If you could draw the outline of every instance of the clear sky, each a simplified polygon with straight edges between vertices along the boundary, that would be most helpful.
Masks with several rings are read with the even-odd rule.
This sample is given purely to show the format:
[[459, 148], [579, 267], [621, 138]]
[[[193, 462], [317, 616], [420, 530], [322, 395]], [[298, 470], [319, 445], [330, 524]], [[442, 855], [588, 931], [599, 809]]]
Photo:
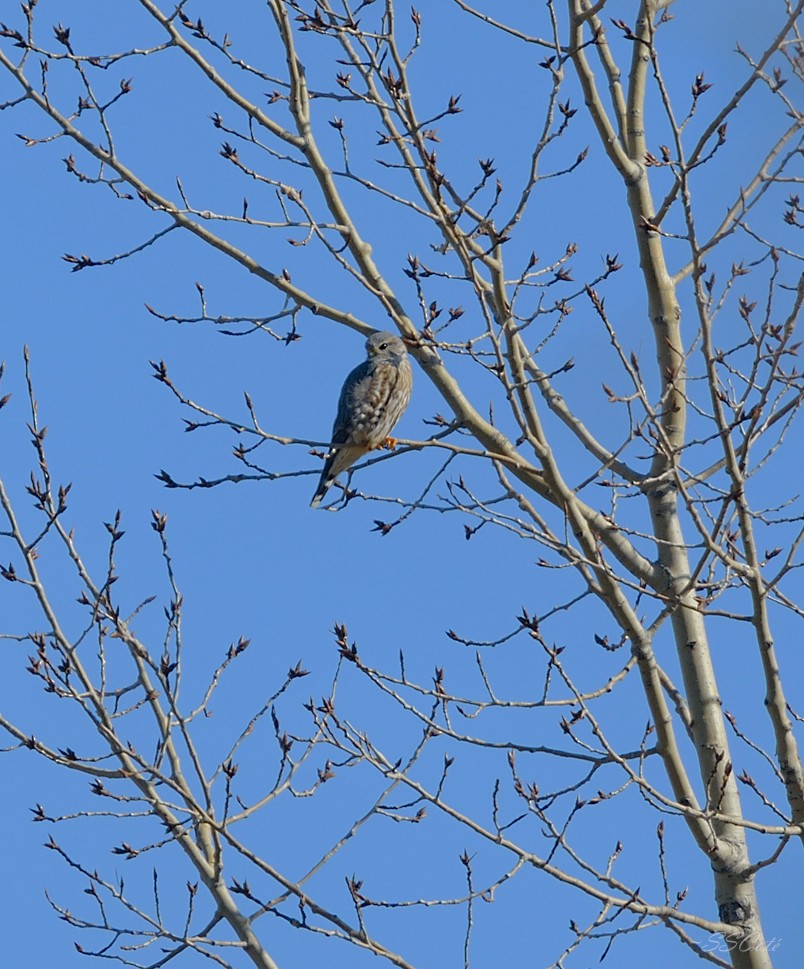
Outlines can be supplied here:
[[[177, 387], [196, 403], [247, 422], [246, 391], [264, 429], [281, 436], [327, 441], [342, 378], [364, 355], [361, 335], [305, 312], [298, 319], [300, 339], [285, 345], [260, 332], [228, 337], [209, 324], [167, 322], [152, 314], [197, 317], [201, 283], [211, 316], [269, 316], [282, 304], [266, 284], [179, 231], [113, 265], [71, 273], [65, 252], [103, 260], [141, 244], [166, 224], [140, 204], [70, 177], [62, 160], [76, 149], [61, 138], [30, 148], [17, 134], [43, 139], [54, 130], [31, 104], [0, 112], [3, 227], [2, 393], [14, 393], [0, 415], [0, 469], [27, 529], [36, 528], [25, 488], [36, 459], [29, 445], [22, 345], [27, 345], [53, 476], [72, 484], [69, 516], [88, 569], [103, 573], [110, 520], [122, 510], [118, 597], [131, 607], [154, 594], [137, 627], [159, 653], [168, 588], [150, 509], [167, 513], [176, 575], [184, 597], [185, 689], [192, 696], [241, 634], [253, 641], [199, 731], [211, 764], [299, 660], [311, 673], [283, 697], [282, 722], [304, 730], [303, 701], [325, 694], [337, 663], [332, 624], [343, 621], [371, 664], [394, 674], [402, 650], [410, 678], [430, 686], [435, 667], [444, 667], [454, 692], [479, 690], [475, 653], [444, 633], [490, 642], [514, 630], [522, 607], [541, 615], [578, 590], [565, 574], [536, 569], [541, 547], [489, 525], [466, 542], [462, 516], [420, 511], [384, 538], [371, 529], [398, 513], [396, 506], [353, 501], [338, 515], [308, 509], [321, 463], [303, 447], [261, 449], [258, 460], [274, 471], [307, 471], [304, 476], [189, 491], [166, 489], [156, 476], [162, 468], [181, 482], [242, 471], [230, 454], [237, 437], [220, 427], [184, 433], [180, 406], [153, 376], [148, 360], [164, 360]], [[81, 909], [86, 881], [43, 845], [50, 832], [88, 865], [147, 886], [157, 854], [126, 862], [109, 849], [139, 836], [120, 820], [31, 823], [37, 802], [51, 815], [99, 809], [84, 778], [64, 774], [20, 750], [2, 758], [0, 813], [7, 842], [0, 949], [12, 969], [87, 965], [72, 944], [87, 941], [55, 916], [43, 892], [64, 908]], [[549, 88], [543, 50], [496, 32], [444, 0], [422, 5], [423, 44], [410, 69], [420, 117], [437, 114], [458, 93], [463, 113], [437, 122], [439, 162], [463, 188], [478, 179], [477, 159], [493, 158], [505, 190], [515, 197]], [[208, 119], [218, 111], [230, 125], [240, 119], [171, 52], [152, 59], [130, 58], [102, 79], [111, 97], [127, 77], [134, 87], [111, 114], [120, 157], [173, 199], [177, 176], [194, 206], [238, 213], [247, 194], [252, 213], [277, 217], [272, 192], [240, 176], [218, 153], [223, 135]], [[545, 182], [507, 255], [513, 268], [535, 251], [546, 265], [575, 243], [574, 280], [599, 273], [604, 254], [618, 254], [627, 273], [635, 274], [637, 257], [620, 185], [596, 141], [574, 80], [566, 89], [578, 114], [543, 164], [559, 171], [590, 145], [588, 158], [571, 177]], [[747, 74], [735, 43], [757, 57], [784, 18], [784, 4], [773, 0], [677, 0], [663, 57], [667, 84], [685, 105], [697, 72], [712, 84], [690, 129], [699, 131]], [[343, 878], [355, 872], [375, 896], [461, 895], [466, 834], [433, 813], [424, 823], [372, 825], [321, 879], [321, 892], [343, 893]], [[492, 905], [478, 906], [472, 965], [547, 965], [570, 940], [565, 925], [582, 904], [545, 877], [526, 872]], [[289, 800], [251, 823], [250, 837], [277, 866], [295, 874], [369, 806], [374, 782], [354, 772], [307, 799]], [[42, 0], [37, 12], [42, 45], [55, 50], [50, 24], [69, 25], [74, 49], [89, 54], [149, 46], [162, 38], [136, 2]], [[370, 298], [312, 246], [289, 246], [279, 233], [234, 225], [225, 231], [273, 272], [282, 272], [380, 329], [388, 325]], [[344, 190], [380, 266], [416, 318], [416, 294], [404, 272], [409, 251], [430, 259], [432, 236], [413, 216], [350, 186]], [[700, 174], [701, 222], [714, 227], [764, 145], [781, 127], [779, 108], [754, 95], [731, 123], [722, 167]], [[64, 702], [43, 695], [25, 669], [31, 645], [5, 641], [0, 707], [5, 716], [57, 748], [90, 741]], [[576, 367], [561, 387], [595, 431], [609, 427], [604, 395], [606, 339], [580, 305], [564, 336], [545, 350], [546, 370], [573, 356]], [[577, 827], [581, 844], [603, 865], [619, 836], [626, 842], [619, 877], [661, 896], [656, 865], [642, 875], [641, 857], [655, 852], [657, 815], [640, 813], [636, 794], [620, 816], [597, 814]], [[188, 4], [216, 35], [228, 31], [239, 57], [276, 75], [285, 69], [264, 4]], [[776, 965], [794, 967], [801, 949], [800, 862], [792, 846], [759, 887], [767, 936], [783, 938]], [[385, 940], [422, 966], [461, 966], [465, 910], [444, 914], [435, 938], [426, 911], [399, 923], [378, 912]], [[749, 690], [756, 662], [749, 635], [714, 625], [716, 657], [724, 694], [766, 744], [761, 692]], [[593, 634], [616, 634], [599, 606], [551, 621], [544, 635], [575, 654], [584, 686], [603, 681], [626, 661], [595, 648]], [[418, 729], [375, 692], [346, 676], [338, 695], [347, 718], [403, 757]], [[444, 460], [432, 450], [398, 455], [360, 473], [354, 483], [369, 493], [412, 500]], [[377, 964], [348, 946], [321, 949], [308, 935], [264, 924], [269, 948], [282, 966]], [[482, 654], [500, 689], [511, 698], [540, 688], [539, 658], [523, 637]], [[673, 892], [690, 886], [691, 909], [713, 918], [709, 872], [683, 829], [668, 825]], [[654, 358], [640, 287], [620, 283], [605, 294], [629, 350]], [[506, 770], [486, 752], [457, 758], [453, 781], [456, 800], [487, 813], [493, 778]], [[659, 931], [626, 937], [611, 955], [617, 965], [699, 962]], [[415, 373], [412, 403], [397, 429], [400, 438], [423, 439], [444, 403], [421, 371]], [[637, 747], [648, 713], [636, 681], [619, 695], [628, 715], [610, 711], [608, 730], [627, 748]], [[70, 628], [80, 629], [76, 579], [64, 562], [43, 554], [42, 568]], [[42, 625], [18, 587], [0, 582], [1, 631], [19, 633]], [[543, 5], [508, 0], [484, 7], [529, 34], [549, 31]], [[317, 51], [309, 69], [310, 88], [329, 87], [336, 67], [313, 35], [300, 36], [301, 51]], [[489, 737], [528, 737], [557, 726], [514, 716], [485, 723]], [[480, 329], [471, 295], [434, 280], [429, 291], [444, 306], [465, 305], [468, 333]], [[459, 357], [453, 367], [483, 413], [496, 390]], [[77, 88], [68, 66], [52, 67], [47, 84], [66, 112], [74, 109]], [[790, 682], [801, 692], [800, 628], [781, 624]], [[356, 165], [387, 157], [372, 127], [363, 127], [351, 141]], [[339, 165], [338, 131], [325, 122], [349, 109], [315, 102], [323, 146]], [[446, 474], [490, 496], [494, 478], [467, 459]], [[476, 882], [500, 876], [505, 865], [479, 847]], [[635, 4], [611, 0], [608, 16], [632, 20]], [[242, 76], [249, 96], [264, 98], [269, 83]], [[12, 78], [1, 72], [0, 102], [19, 96]], [[757, 226], [778, 226], [781, 194]], [[799, 458], [779, 461], [779, 480], [801, 469]], [[259, 747], [244, 785], [260, 786]], [[629, 46], [609, 27], [616, 55], [626, 59]], [[595, 963], [602, 950], [590, 947], [575, 965]], [[668, 632], [662, 644], [673, 676], [677, 675]], [[9, 5], [8, 24], [23, 30], [23, 16]], [[649, 140], [656, 154], [667, 135], [660, 130]], [[272, 731], [262, 734], [274, 770]], [[193, 873], [171, 869], [180, 887]], [[800, 454], [800, 431], [787, 445]]]

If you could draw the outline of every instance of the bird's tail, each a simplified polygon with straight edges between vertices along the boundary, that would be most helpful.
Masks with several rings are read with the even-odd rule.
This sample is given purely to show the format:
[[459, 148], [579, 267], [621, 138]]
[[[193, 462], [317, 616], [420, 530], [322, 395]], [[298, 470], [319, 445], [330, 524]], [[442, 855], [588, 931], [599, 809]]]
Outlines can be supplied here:
[[338, 476], [362, 456], [368, 452], [368, 448], [360, 445], [344, 445], [337, 448], [327, 459], [324, 465], [317, 489], [312, 499], [310, 507], [315, 509], [319, 505], [326, 493], [333, 484]]
[[326, 493], [334, 482], [335, 477], [330, 475], [322, 475], [321, 480], [311, 501], [310, 506], [312, 508], [317, 508], [321, 502]]

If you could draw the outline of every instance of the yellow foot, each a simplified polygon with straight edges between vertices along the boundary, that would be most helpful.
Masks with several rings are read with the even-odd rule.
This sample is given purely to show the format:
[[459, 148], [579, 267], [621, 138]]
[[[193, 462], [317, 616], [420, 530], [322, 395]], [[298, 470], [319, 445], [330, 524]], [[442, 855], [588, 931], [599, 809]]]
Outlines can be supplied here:
[[380, 446], [380, 448], [384, 448], [390, 450], [396, 449], [397, 443], [397, 439], [394, 437], [388, 436]]

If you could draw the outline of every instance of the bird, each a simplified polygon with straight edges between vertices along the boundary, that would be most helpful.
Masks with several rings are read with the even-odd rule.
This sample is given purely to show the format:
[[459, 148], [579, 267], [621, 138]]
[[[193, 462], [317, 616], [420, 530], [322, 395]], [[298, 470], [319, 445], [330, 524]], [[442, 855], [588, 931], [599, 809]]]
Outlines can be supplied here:
[[404, 343], [398, 335], [387, 331], [376, 331], [369, 336], [365, 345], [367, 358], [348, 374], [341, 390], [331, 436], [331, 447], [310, 507], [317, 507], [339, 474], [350, 467], [363, 455], [384, 445], [393, 447], [395, 442], [388, 436], [409, 404], [412, 386], [412, 372]]

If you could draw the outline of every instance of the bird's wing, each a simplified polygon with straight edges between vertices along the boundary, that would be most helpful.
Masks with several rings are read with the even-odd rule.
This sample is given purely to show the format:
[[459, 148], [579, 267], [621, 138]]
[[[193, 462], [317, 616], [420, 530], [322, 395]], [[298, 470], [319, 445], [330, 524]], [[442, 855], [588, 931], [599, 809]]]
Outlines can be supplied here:
[[350, 439], [356, 406], [364, 395], [363, 390], [371, 382], [373, 369], [369, 361], [364, 361], [353, 369], [344, 382], [338, 402], [338, 408], [332, 431], [332, 443], [337, 444], [347, 443]]

